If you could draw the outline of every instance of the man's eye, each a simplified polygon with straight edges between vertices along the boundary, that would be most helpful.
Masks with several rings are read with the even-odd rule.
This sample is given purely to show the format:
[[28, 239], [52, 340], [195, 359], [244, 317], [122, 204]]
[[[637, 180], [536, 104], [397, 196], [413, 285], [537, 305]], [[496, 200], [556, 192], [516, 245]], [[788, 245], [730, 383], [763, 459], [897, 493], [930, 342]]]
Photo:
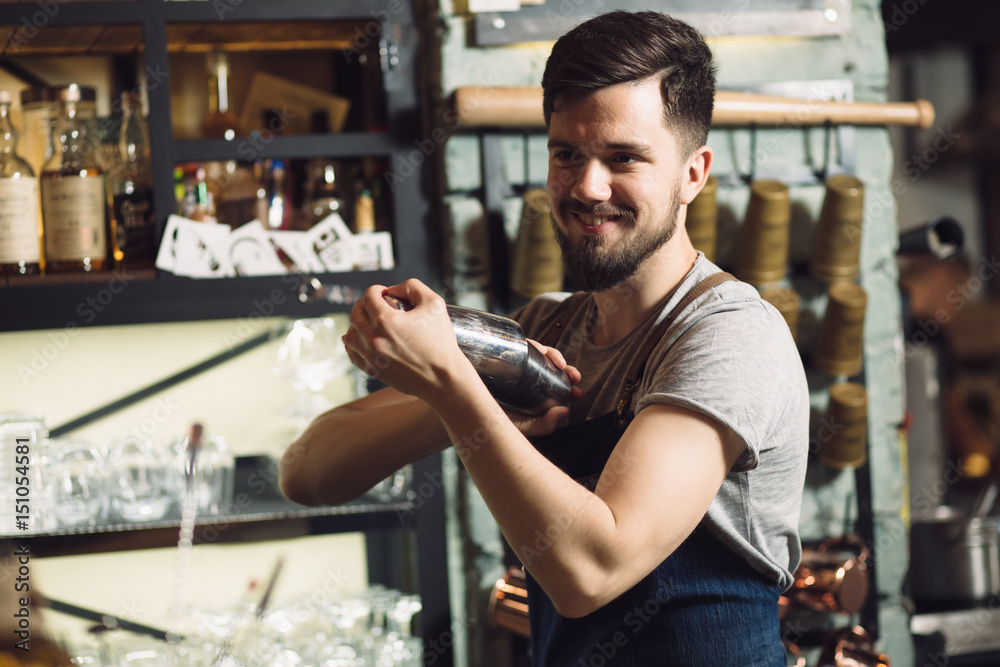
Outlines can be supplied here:
[[577, 162], [580, 160], [580, 156], [576, 152], [567, 150], [560, 150], [554, 152], [553, 156], [556, 161], [563, 163], [568, 163]]
[[615, 156], [614, 161], [619, 164], [631, 164], [639, 161], [633, 156], [625, 154], [620, 154]]

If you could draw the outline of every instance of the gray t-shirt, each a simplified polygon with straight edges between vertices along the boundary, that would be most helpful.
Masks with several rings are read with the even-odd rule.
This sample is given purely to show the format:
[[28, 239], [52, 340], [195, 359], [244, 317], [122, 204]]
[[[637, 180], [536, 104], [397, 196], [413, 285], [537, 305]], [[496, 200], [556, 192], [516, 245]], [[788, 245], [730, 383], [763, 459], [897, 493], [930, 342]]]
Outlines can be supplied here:
[[[641, 384], [633, 395], [631, 409], [636, 413], [652, 403], [672, 404], [700, 412], [725, 425], [743, 440], [747, 447], [725, 479], [704, 520], [714, 534], [785, 591], [790, 586], [801, 555], [798, 527], [808, 448], [809, 396], [803, 367], [788, 326], [779, 312], [746, 283], [728, 280], [707, 291], [680, 313], [649, 357]], [[702, 279], [720, 270], [700, 253], [695, 265], [661, 311], [654, 313], [628, 335], [612, 345], [596, 346], [590, 340], [597, 311], [593, 297], [565, 323], [556, 346], [581, 373], [584, 398], [571, 404], [570, 424], [598, 417], [615, 410], [621, 398], [627, 369], [653, 327]], [[568, 293], [541, 294], [515, 315], [529, 337], [539, 337], [541, 325]]]

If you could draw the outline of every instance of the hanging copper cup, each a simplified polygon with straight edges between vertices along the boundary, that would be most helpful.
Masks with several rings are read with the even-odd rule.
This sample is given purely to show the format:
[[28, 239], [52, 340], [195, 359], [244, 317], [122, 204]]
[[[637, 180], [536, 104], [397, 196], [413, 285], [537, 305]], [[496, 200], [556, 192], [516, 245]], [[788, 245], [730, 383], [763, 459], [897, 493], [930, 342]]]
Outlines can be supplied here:
[[[814, 550], [804, 549], [801, 562], [795, 573], [794, 583], [786, 594], [795, 603], [820, 612], [848, 615], [853, 614], [860, 610], [868, 596], [869, 582], [867, 568], [868, 550], [859, 537], [852, 536], [827, 539]], [[845, 553], [853, 549], [855, 554], [849, 556]]]
[[840, 283], [831, 286], [828, 290], [828, 302], [812, 359], [814, 366], [823, 373], [830, 376], [854, 376], [861, 371], [863, 364], [864, 323], [867, 303], [867, 294], [861, 286], [853, 283]]
[[702, 252], [709, 261], [715, 262], [718, 227], [718, 206], [717, 202], [718, 180], [713, 176], [709, 176], [704, 186], [687, 207], [686, 224], [687, 232], [693, 246]]
[[859, 274], [859, 261], [862, 231], [864, 184], [856, 177], [846, 174], [837, 174], [826, 179], [825, 197], [821, 212], [812, 264], [812, 270], [815, 277], [827, 283], [848, 282], [856, 280]]
[[491, 592], [488, 608], [488, 617], [492, 625], [503, 628], [523, 637], [530, 637], [530, 630], [526, 584], [526, 578], [522, 568], [511, 567], [496, 583]]
[[825, 643], [817, 667], [891, 667], [890, 658], [885, 654], [879, 653], [875, 647], [874, 640], [868, 632], [858, 625], [833, 632]]
[[515, 293], [531, 298], [545, 292], [562, 290], [563, 284], [563, 267], [561, 251], [552, 224], [548, 196], [545, 189], [531, 189], [524, 194], [521, 221], [516, 241], [510, 276], [510, 287]]
[[753, 182], [750, 187], [750, 198], [747, 209], [736, 270], [738, 278], [756, 286], [780, 281], [786, 276], [789, 253], [791, 209], [788, 186], [778, 181], [765, 179]]

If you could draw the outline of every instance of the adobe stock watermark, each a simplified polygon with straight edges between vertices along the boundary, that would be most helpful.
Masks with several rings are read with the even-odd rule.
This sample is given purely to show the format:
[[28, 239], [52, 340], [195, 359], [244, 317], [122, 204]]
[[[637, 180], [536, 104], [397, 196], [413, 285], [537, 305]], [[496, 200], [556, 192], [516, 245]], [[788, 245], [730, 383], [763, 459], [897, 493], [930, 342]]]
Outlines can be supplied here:
[[907, 23], [928, 0], [903, 0], [892, 5], [884, 22], [884, 27], [887, 39], [889, 39]]
[[263, 298], [257, 298], [252, 301], [252, 310], [245, 316], [237, 319], [235, 329], [222, 335], [223, 342], [231, 349], [245, 342], [260, 331], [262, 320], [275, 315], [281, 305], [288, 301], [291, 294], [298, 288], [299, 280], [295, 275], [288, 274], [282, 276], [281, 280], [285, 287], [283, 289], [275, 288]]
[[461, 102], [461, 110], [449, 105], [441, 114], [442, 123], [433, 128], [427, 137], [412, 140], [415, 150], [397, 156], [396, 164], [383, 177], [392, 192], [415, 173], [422, 164], [436, 154], [452, 134], [463, 125], [461, 113], [475, 111], [482, 104], [485, 97], [491, 92], [496, 90], [499, 84], [493, 80], [494, 74], [490, 73], [485, 81], [481, 81], [474, 89], [473, 93], [463, 98]]
[[[57, 357], [68, 347], [70, 343], [79, 333], [79, 324], [74, 320], [67, 322], [62, 328], [46, 332], [47, 342], [33, 349], [28, 363], [18, 364], [17, 369], [20, 378], [25, 385], [40, 376]], [[75, 313], [81, 318], [83, 325], [91, 324], [128, 286], [136, 276], [117, 270], [112, 272], [106, 284], [80, 302], [75, 309]]]
[[580, 667], [608, 667], [618, 664], [619, 655], [637, 635], [653, 621], [655, 616], [660, 612], [665, 601], [653, 598], [644, 601], [641, 605], [637, 604], [623, 616], [621, 625], [623, 629], [616, 630], [607, 637], [594, 643], [592, 652], [587, 659], [582, 659], [576, 664]]
[[156, 399], [154, 406], [147, 415], [120, 434], [120, 439], [132, 437], [142, 440], [150, 437], [178, 411], [180, 406], [168, 397]]
[[903, 356], [896, 358], [896, 364], [902, 363], [917, 353], [919, 347], [927, 344], [940, 333], [953, 317], [982, 292], [986, 284], [992, 281], [1000, 271], [1000, 264], [995, 254], [990, 257], [982, 257], [976, 270], [962, 283], [951, 288], [945, 296], [945, 301], [952, 309], [941, 308], [937, 310], [932, 318], [914, 321], [911, 339], [905, 343]]
[[369, 14], [372, 18], [366, 22], [364, 26], [355, 26], [351, 47], [344, 51], [344, 57], [348, 63], [352, 63], [354, 57], [360, 58], [363, 54], [364, 49], [368, 48], [374, 40], [379, 39], [383, 32], [385, 26], [390, 24], [394, 16], [398, 16], [408, 9], [408, 3], [403, 0], [389, 0], [385, 8], [370, 11]]
[[20, 24], [15, 31], [11, 32], [8, 39], [8, 47], [9, 51], [16, 53], [38, 34], [39, 30], [45, 27], [59, 12], [62, 5], [66, 4], [72, 0], [39, 0], [36, 4], [38, 9], [30, 15], [23, 16]]

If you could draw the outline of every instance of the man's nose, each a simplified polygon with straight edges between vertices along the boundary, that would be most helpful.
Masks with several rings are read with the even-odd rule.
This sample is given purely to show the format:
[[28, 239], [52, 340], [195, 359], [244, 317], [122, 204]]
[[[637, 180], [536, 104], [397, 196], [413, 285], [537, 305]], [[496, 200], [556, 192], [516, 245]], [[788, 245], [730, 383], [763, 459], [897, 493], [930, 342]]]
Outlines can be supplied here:
[[611, 181], [609, 172], [599, 161], [590, 159], [583, 162], [578, 168], [573, 186], [570, 194], [576, 199], [582, 202], [589, 203], [605, 201], [611, 197]]

